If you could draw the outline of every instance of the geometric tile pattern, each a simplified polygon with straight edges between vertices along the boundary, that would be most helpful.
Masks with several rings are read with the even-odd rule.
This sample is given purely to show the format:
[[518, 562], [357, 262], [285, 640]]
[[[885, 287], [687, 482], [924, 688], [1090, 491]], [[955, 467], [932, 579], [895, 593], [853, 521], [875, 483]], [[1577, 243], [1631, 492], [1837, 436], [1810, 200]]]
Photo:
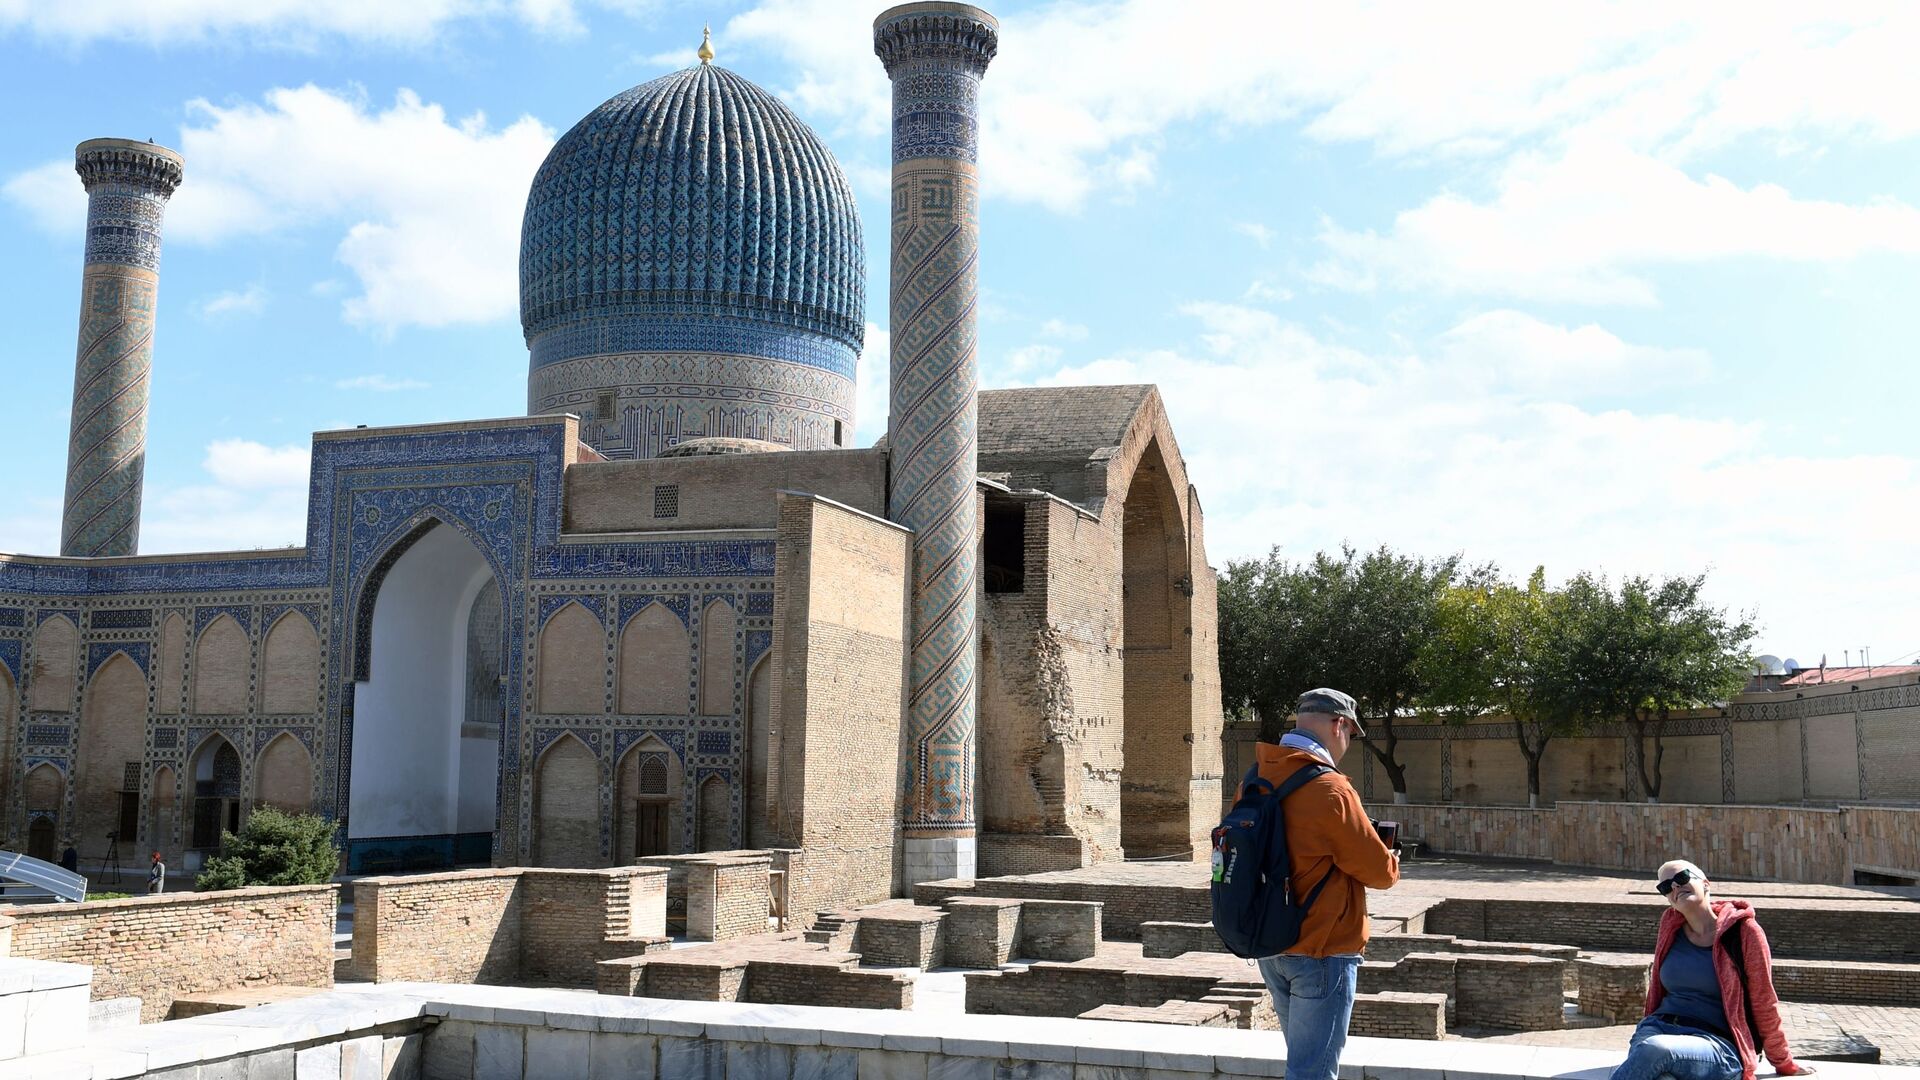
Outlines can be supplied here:
[[[533, 180], [522, 225], [520, 315], [530, 354], [529, 412], [574, 411], [588, 422], [582, 437], [610, 457], [650, 457], [682, 438], [716, 434], [762, 438], [810, 449], [832, 446], [836, 418], [851, 433], [854, 362], [864, 340], [864, 250], [856, 203], [844, 174], [817, 136], [773, 95], [730, 71], [704, 63], [626, 90], [587, 115], [557, 142]], [[705, 360], [732, 355], [780, 362], [723, 373], [706, 365], [676, 372], [680, 352]], [[762, 377], [790, 366], [832, 377], [809, 395], [796, 373], [771, 382]], [[626, 363], [556, 372], [570, 360], [617, 357]], [[609, 391], [624, 402], [620, 413], [602, 418], [595, 406]]]
[[165, 205], [181, 178], [181, 158], [159, 147], [120, 140], [92, 140], [76, 149], [76, 168], [90, 196], [61, 546], [63, 556], [125, 556], [136, 552], [144, 463], [144, 447], [162, 217]]
[[891, 328], [889, 518], [914, 531], [907, 744], [910, 748], [907, 835], [924, 837], [970, 833], [974, 823], [972, 780], [976, 741], [975, 648], [977, 417], [978, 183], [973, 164], [979, 81], [994, 53], [997, 35], [991, 26], [958, 11], [918, 11], [875, 24], [875, 48], [894, 83], [890, 322]]
[[[536, 368], [529, 379], [529, 413], [573, 413], [582, 417], [582, 439], [613, 459], [654, 457], [686, 439], [712, 436], [762, 439], [802, 449], [827, 449], [850, 440], [854, 422], [854, 353], [839, 343], [813, 338], [844, 357], [832, 367], [756, 355], [734, 349], [716, 335], [703, 335], [697, 351], [612, 353], [584, 356]], [[610, 398], [613, 412], [601, 415]]]

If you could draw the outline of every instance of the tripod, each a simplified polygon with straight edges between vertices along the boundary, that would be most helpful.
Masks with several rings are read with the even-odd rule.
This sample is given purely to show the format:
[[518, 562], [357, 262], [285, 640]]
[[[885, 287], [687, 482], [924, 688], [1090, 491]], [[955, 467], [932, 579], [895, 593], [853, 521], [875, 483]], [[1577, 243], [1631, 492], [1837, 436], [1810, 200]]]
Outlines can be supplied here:
[[107, 851], [102, 860], [102, 882], [110, 881], [117, 884], [122, 881], [121, 865], [118, 846], [118, 832], [109, 832], [108, 836], [109, 844]]

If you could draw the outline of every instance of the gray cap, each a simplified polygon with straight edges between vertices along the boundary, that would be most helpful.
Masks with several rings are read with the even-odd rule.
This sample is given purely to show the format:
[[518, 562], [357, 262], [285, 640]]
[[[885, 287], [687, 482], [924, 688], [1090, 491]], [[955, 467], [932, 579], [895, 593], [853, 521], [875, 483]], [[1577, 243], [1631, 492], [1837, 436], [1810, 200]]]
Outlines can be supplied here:
[[1366, 734], [1357, 716], [1355, 701], [1350, 695], [1335, 689], [1322, 687], [1308, 691], [1300, 696], [1294, 710], [1296, 714], [1316, 713], [1337, 716], [1353, 721], [1357, 734], [1364, 739]]

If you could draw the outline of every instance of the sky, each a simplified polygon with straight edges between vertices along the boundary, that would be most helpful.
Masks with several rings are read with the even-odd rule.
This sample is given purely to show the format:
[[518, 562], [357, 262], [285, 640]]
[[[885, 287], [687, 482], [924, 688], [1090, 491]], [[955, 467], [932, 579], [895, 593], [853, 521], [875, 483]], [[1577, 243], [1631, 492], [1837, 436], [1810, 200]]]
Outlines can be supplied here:
[[[1760, 624], [1757, 649], [1812, 664], [1871, 648], [1875, 664], [1920, 654], [1920, 455], [1913, 432], [1920, 281], [1920, 6], [1905, 4], [1310, 4], [1181, 0], [1020, 3], [998, 3], [1002, 45], [983, 86], [982, 385], [1158, 383], [1204, 506], [1210, 562], [1353, 545], [1496, 562], [1509, 573], [1708, 574], [1711, 600]], [[309, 437], [317, 429], [517, 415], [525, 411], [526, 352], [517, 317], [517, 238], [529, 179], [558, 134], [614, 93], [689, 64], [709, 22], [720, 63], [780, 94], [832, 147], [861, 201], [871, 275], [856, 436], [866, 446], [885, 430], [888, 84], [870, 45], [877, 2], [597, 0], [0, 0], [0, 99], [11, 103], [0, 151], [0, 492], [0, 552], [57, 549], [85, 211], [71, 148], [87, 137], [151, 138], [184, 153], [187, 179], [167, 210], [141, 544], [146, 553], [295, 545], [303, 537]]]

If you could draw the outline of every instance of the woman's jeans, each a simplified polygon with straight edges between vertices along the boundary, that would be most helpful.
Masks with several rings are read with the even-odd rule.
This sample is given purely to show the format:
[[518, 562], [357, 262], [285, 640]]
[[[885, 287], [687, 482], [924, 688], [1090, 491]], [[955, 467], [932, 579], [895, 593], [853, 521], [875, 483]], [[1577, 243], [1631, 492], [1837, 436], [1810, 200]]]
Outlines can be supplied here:
[[1677, 1080], [1738, 1080], [1742, 1075], [1741, 1061], [1732, 1045], [1720, 1037], [1650, 1016], [1640, 1021], [1632, 1037], [1630, 1053], [1626, 1061], [1611, 1074], [1611, 1080], [1651, 1080], [1670, 1075]]
[[1361, 956], [1355, 955], [1321, 958], [1284, 954], [1256, 961], [1273, 1000], [1279, 1025], [1287, 1043], [1286, 1074], [1288, 1080], [1335, 1080], [1339, 1057], [1346, 1042]]

